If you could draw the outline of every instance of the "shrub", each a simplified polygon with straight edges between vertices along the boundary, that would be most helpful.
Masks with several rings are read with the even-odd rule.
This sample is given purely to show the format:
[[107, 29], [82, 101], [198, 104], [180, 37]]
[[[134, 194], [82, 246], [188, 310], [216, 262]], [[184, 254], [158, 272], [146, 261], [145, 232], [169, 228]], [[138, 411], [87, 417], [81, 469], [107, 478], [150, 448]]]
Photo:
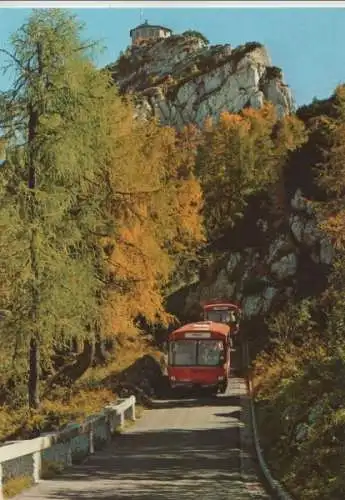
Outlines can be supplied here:
[[247, 43], [239, 46], [234, 49], [229, 57], [229, 61], [230, 59], [234, 64], [234, 70], [236, 70], [236, 68], [241, 59], [247, 54], [259, 48], [262, 48], [263, 46], [261, 43], [257, 42], [249, 42]]
[[199, 38], [200, 39], [207, 45], [209, 44], [209, 40], [201, 33], [198, 31], [192, 30], [188, 30], [184, 32], [183, 31], [182, 36], [189, 37]]
[[64, 471], [65, 467], [63, 463], [55, 461], [43, 460], [42, 462], [42, 466], [41, 477], [44, 479], [50, 479], [60, 474]]
[[290, 343], [298, 343], [302, 341], [316, 329], [317, 325], [314, 317], [315, 315], [315, 303], [310, 299], [305, 299], [297, 304], [291, 302], [287, 303], [282, 311], [276, 312], [269, 316], [267, 320], [268, 329], [271, 335], [271, 342], [279, 345], [286, 346]]
[[46, 432], [57, 430], [71, 422], [82, 422], [88, 416], [98, 412], [109, 403], [116, 401], [116, 396], [110, 389], [104, 388], [104, 380], [111, 376], [115, 376], [145, 354], [150, 354], [157, 357], [158, 355], [145, 339], [139, 336], [130, 340], [125, 334], [118, 336], [119, 345], [115, 357], [104, 366], [98, 366], [88, 370], [76, 384], [73, 388], [59, 387], [53, 389], [43, 401], [40, 409], [35, 411], [29, 411], [26, 406], [14, 409], [4, 405], [0, 409], [0, 442], [5, 440], [18, 438], [25, 439], [31, 436], [33, 431]]
[[282, 77], [282, 70], [280, 67], [272, 66], [271, 66], [266, 68], [266, 77], [268, 80], [275, 79], [281, 79]]
[[40, 409], [29, 411], [23, 407], [21, 410], [12, 411], [8, 408], [2, 408], [0, 411], [0, 439], [6, 440], [10, 436], [14, 438], [18, 437], [27, 438], [31, 436], [33, 432], [47, 432], [57, 430], [72, 421], [78, 422], [82, 422], [86, 416], [98, 412], [107, 404], [115, 400], [115, 396], [110, 389], [83, 389], [76, 387], [75, 391], [67, 391], [66, 388], [61, 387], [52, 391], [47, 399], [43, 400]]
[[17, 476], [19, 477], [9, 479], [9, 480], [4, 483], [3, 488], [3, 493], [5, 498], [9, 498], [13, 497], [17, 495], [25, 489], [29, 488], [33, 483], [32, 478], [27, 476]]
[[149, 75], [148, 80], [148, 84], [151, 85], [152, 85], [158, 82], [158, 76], [156, 75]]
[[200, 71], [201, 72], [205, 72], [209, 71], [213, 69], [217, 66], [217, 63], [214, 56], [213, 55], [209, 55], [200, 59], [197, 64], [198, 68]]
[[[306, 500], [340, 499], [344, 497], [345, 486], [343, 445], [345, 432], [345, 412], [343, 406], [345, 395], [343, 384], [345, 373], [345, 348], [325, 343], [311, 330], [306, 331], [303, 344], [298, 347], [286, 336], [272, 352], [262, 353], [254, 363], [254, 378], [256, 398], [259, 408], [259, 426], [266, 457], [274, 474], [282, 480], [295, 498]], [[300, 327], [309, 323], [305, 306], [299, 316]], [[290, 323], [296, 322], [290, 307], [284, 312], [290, 315]], [[298, 429], [304, 427], [303, 437], [298, 437]], [[280, 332], [283, 327], [281, 320], [278, 325]]]
[[133, 66], [132, 62], [130, 58], [122, 54], [119, 58], [116, 65], [116, 68], [121, 75], [124, 76], [128, 76], [133, 70]]

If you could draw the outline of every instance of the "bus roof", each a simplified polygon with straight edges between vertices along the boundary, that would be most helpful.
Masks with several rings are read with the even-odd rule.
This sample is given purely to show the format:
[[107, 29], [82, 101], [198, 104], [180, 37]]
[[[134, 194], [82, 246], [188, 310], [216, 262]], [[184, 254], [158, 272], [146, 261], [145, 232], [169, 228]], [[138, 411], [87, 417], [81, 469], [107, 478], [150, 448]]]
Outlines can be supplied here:
[[209, 332], [212, 334], [217, 334], [222, 336], [226, 336], [230, 333], [230, 328], [227, 324], [209, 321], [199, 321], [201, 322], [190, 323], [185, 325], [173, 331], [169, 336], [169, 338], [173, 337], [178, 336], [187, 332]]
[[201, 304], [204, 310], [213, 309], [219, 307], [239, 310], [240, 308], [239, 306], [233, 303], [226, 300], [217, 299], [217, 300], [204, 301]]

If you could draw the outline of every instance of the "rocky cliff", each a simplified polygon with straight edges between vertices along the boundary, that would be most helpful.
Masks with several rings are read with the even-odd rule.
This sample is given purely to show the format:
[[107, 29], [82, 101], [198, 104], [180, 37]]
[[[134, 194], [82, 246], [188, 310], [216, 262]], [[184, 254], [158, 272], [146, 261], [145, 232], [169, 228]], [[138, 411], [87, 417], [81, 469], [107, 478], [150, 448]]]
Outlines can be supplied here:
[[260, 108], [266, 99], [275, 104], [279, 116], [292, 112], [294, 105], [291, 92], [284, 80], [282, 70], [272, 65], [270, 58], [265, 47], [257, 42], [253, 42], [234, 48], [227, 44], [210, 46], [202, 39], [197, 36], [174, 35], [166, 39], [147, 41], [138, 46], [129, 47], [116, 63], [108, 67], [121, 92], [134, 95], [137, 103], [138, 116], [144, 117], [155, 115], [162, 124], [168, 124], [179, 128], [188, 123], [202, 125], [206, 117], [211, 116], [215, 118], [223, 111], [237, 112], [246, 107]]
[[[242, 223], [252, 235], [252, 241], [241, 248], [241, 241], [235, 251], [224, 251], [201, 275], [200, 283], [190, 288], [185, 298], [185, 307], [184, 314], [188, 315], [200, 300], [217, 297], [228, 297], [242, 304], [244, 316], [247, 319], [266, 314], [274, 305], [291, 297], [312, 295], [325, 285], [325, 280], [333, 258], [334, 250], [331, 241], [324, 236], [318, 227], [317, 217], [311, 203], [303, 197], [301, 190], [297, 189], [290, 202], [285, 223], [278, 229], [274, 228], [274, 221], [258, 217], [253, 219], [252, 214]], [[234, 233], [232, 237], [237, 238], [238, 233]]]
[[[255, 41], [233, 49], [230, 45], [210, 46], [198, 36], [175, 35], [167, 39], [155, 41], [147, 41], [138, 46], [128, 48], [110, 68], [113, 78], [122, 93], [132, 94], [137, 105], [138, 117], [156, 116], [162, 124], [168, 124], [179, 128], [188, 123], [202, 124], [207, 117], [217, 118], [222, 111], [238, 112], [245, 107], [260, 108], [266, 100], [275, 104], [279, 118], [294, 111], [293, 97], [280, 68], [273, 66], [265, 47]], [[196, 306], [202, 298], [226, 297], [241, 302], [246, 319], [264, 315], [274, 306], [292, 296], [312, 294], [318, 286], [323, 287], [333, 255], [333, 245], [321, 234], [313, 207], [304, 197], [301, 189], [295, 187], [294, 192], [285, 195], [287, 199], [283, 216], [273, 218], [260, 206], [252, 205], [246, 216], [228, 237], [221, 252], [210, 250], [211, 258], [200, 272], [200, 277], [182, 291], [177, 292], [178, 307], [171, 310], [187, 318], [197, 310]], [[243, 238], [243, 233], [249, 234], [250, 238]]]

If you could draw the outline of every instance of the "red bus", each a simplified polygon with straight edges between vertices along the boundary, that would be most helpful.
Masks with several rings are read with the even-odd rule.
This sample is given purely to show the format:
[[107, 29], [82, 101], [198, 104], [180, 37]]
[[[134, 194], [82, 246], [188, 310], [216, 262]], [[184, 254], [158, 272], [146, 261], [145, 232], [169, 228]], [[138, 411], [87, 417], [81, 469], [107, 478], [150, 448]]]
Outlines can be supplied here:
[[230, 366], [230, 329], [228, 325], [209, 321], [202, 321], [185, 325], [174, 331], [168, 336], [168, 365], [167, 370], [171, 388], [207, 388], [213, 393], [222, 392], [226, 391], [229, 376]]
[[226, 300], [220, 299], [213, 299], [215, 300], [206, 301], [202, 302], [201, 305], [203, 309], [203, 319], [205, 320], [224, 323], [230, 326], [231, 333], [232, 338], [236, 338], [239, 331], [239, 327], [241, 315], [241, 310], [239, 306], [233, 303]]

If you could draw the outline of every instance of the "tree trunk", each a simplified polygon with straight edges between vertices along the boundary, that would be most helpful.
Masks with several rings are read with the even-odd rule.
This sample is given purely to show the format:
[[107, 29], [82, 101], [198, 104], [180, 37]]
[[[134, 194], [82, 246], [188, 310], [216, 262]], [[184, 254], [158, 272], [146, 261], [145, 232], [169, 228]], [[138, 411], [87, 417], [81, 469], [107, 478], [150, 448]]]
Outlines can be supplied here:
[[80, 342], [77, 337], [73, 337], [73, 339], [71, 341], [71, 348], [72, 352], [78, 355], [78, 353], [79, 355], [81, 350], [80, 346]]
[[57, 386], [70, 387], [84, 374], [87, 369], [91, 367], [94, 360], [95, 350], [95, 342], [88, 341], [87, 339], [84, 343], [83, 351], [79, 354], [74, 362], [64, 366], [47, 382], [45, 390], [44, 395], [48, 394], [51, 389]]
[[[30, 245], [30, 260], [32, 276], [31, 290], [32, 288], [31, 297], [32, 301], [31, 310], [32, 331], [29, 349], [29, 367], [28, 390], [29, 408], [38, 408], [40, 403], [39, 396], [39, 372], [40, 368], [39, 351], [39, 334], [38, 330], [39, 300], [40, 299], [38, 287], [39, 273], [37, 247], [37, 231], [35, 227], [32, 227]], [[29, 171], [28, 186], [31, 191], [30, 202], [31, 202], [29, 207], [31, 223], [33, 224], [35, 220], [36, 214], [35, 185], [35, 166], [31, 151], [29, 167]], [[32, 112], [29, 117], [29, 141], [34, 139], [38, 121], [37, 113]]]
[[40, 403], [39, 392], [39, 378], [40, 356], [39, 347], [37, 339], [36, 340], [33, 336], [30, 341], [29, 354], [29, 370], [28, 387], [29, 407], [32, 408], [37, 409]]
[[[43, 111], [44, 105], [42, 101], [38, 103], [30, 102], [28, 106], [28, 143], [29, 147], [28, 164], [28, 187], [30, 191], [30, 204], [28, 208], [29, 212], [30, 221], [32, 225], [30, 247], [30, 256], [32, 276], [32, 298], [31, 317], [33, 328], [30, 340], [29, 355], [28, 399], [30, 408], [38, 408], [40, 401], [39, 388], [40, 366], [40, 347], [39, 343], [40, 333], [38, 329], [40, 295], [39, 290], [39, 269], [37, 241], [38, 234], [35, 225], [37, 214], [37, 203], [35, 195], [36, 186], [37, 162], [37, 153], [35, 141], [36, 141], [40, 115]], [[43, 70], [42, 54], [43, 50], [41, 43], [37, 42], [38, 73], [42, 78]]]
[[[30, 244], [31, 264], [31, 268], [33, 276], [32, 291], [31, 322], [32, 320], [33, 330], [31, 336], [29, 350], [29, 371], [28, 386], [29, 408], [38, 408], [40, 403], [39, 392], [40, 362], [38, 321], [40, 297], [38, 287], [39, 273], [37, 255], [37, 246], [36, 242], [37, 238], [37, 233], [35, 229], [32, 229], [32, 236]], [[32, 196], [32, 203], [35, 204], [34, 196]], [[34, 207], [31, 208], [34, 212]]]
[[106, 345], [105, 340], [101, 338], [100, 334], [96, 334], [95, 337], [95, 353], [93, 362], [93, 366], [102, 365], [106, 364], [109, 358], [109, 354], [106, 349]]

